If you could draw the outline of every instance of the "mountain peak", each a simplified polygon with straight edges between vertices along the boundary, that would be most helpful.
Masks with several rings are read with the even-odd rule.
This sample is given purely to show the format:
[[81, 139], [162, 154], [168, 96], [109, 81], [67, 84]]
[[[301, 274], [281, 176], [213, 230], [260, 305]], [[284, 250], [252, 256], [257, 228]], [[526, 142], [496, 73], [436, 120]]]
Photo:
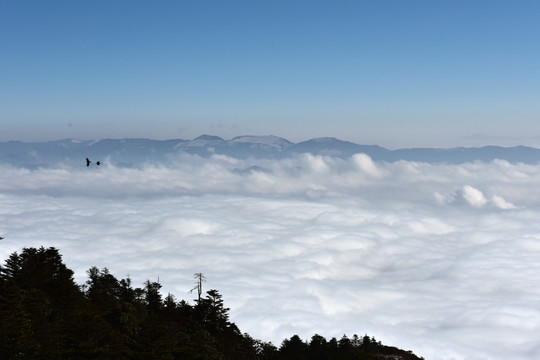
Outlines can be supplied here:
[[234, 138], [229, 141], [230, 144], [238, 144], [242, 143], [247, 144], [260, 145], [278, 149], [282, 150], [293, 145], [293, 143], [283, 138], [271, 135], [267, 136], [261, 136], [245, 135], [243, 136], [239, 136]]
[[224, 139], [220, 137], [204, 134], [202, 135], [201, 135], [192, 140], [193, 141], [202, 141], [200, 140], [207, 141], [224, 141]]

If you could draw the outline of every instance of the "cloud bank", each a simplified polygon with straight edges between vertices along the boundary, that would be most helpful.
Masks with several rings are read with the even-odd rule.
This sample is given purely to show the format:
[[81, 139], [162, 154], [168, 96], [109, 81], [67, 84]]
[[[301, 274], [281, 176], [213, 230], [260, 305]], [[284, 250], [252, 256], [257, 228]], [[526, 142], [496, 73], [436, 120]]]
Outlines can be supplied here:
[[0, 244], [2, 259], [26, 246], [58, 246], [67, 265], [75, 270], [77, 283], [84, 283], [89, 266], [107, 267], [117, 278], [129, 275], [137, 286], [148, 278], [162, 282], [163, 290], [191, 302], [192, 273], [203, 272], [207, 278], [206, 289], [215, 288], [223, 294], [233, 321], [254, 337], [277, 343], [295, 333], [306, 339], [316, 332], [327, 337], [367, 333], [386, 343], [410, 350], [428, 359], [530, 359], [540, 357], [540, 288], [536, 285], [540, 250], [540, 165], [511, 164], [504, 161], [455, 165], [435, 165], [402, 161], [394, 163], [375, 162], [362, 153], [347, 159], [308, 155], [279, 160], [240, 160], [219, 155], [208, 159], [186, 155], [170, 166], [148, 166], [138, 169], [118, 168], [106, 163], [98, 168], [24, 169], [0, 165], [0, 234], [6, 238]]

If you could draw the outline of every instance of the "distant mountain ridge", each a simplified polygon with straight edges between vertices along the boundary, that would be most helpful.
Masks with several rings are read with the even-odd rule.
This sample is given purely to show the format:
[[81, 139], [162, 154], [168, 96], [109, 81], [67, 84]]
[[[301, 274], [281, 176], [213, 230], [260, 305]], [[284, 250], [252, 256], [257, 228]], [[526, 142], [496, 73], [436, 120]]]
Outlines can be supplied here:
[[401, 160], [432, 163], [447, 163], [456, 164], [477, 161], [491, 161], [499, 159], [515, 163], [521, 162], [531, 164], [540, 162], [540, 149], [523, 146], [510, 147], [490, 146], [470, 148], [461, 147], [444, 149], [434, 148], [417, 148], [390, 150], [376, 145], [362, 145], [329, 137], [313, 139], [297, 143], [275, 136], [240, 136], [227, 140], [216, 136], [202, 135], [191, 140], [178, 139], [164, 140], [155, 140], [140, 138], [89, 140], [64, 139], [64, 140], [41, 142], [27, 142], [14, 141], [0, 142], [0, 163], [6, 163], [14, 166], [31, 168], [42, 167], [53, 167], [59, 164], [74, 165], [78, 164], [87, 157], [97, 160], [109, 159], [111, 163], [120, 166], [131, 167], [150, 162], [166, 163], [173, 161], [182, 153], [192, 154], [204, 157], [219, 154], [241, 159], [253, 158], [258, 159], [278, 159], [306, 153], [346, 158], [358, 153], [368, 154], [374, 161], [396, 162]]

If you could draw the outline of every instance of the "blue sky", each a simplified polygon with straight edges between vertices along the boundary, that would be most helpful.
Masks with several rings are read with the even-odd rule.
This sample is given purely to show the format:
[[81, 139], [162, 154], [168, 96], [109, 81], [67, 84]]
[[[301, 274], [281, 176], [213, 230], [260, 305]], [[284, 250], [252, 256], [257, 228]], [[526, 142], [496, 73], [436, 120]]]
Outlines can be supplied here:
[[227, 138], [246, 134], [283, 136], [295, 142], [325, 135], [385, 147], [507, 145], [540, 145], [540, 3], [531, 1], [46, 1], [4, 1], [0, 3], [0, 140], [49, 140], [69, 137], [82, 139], [140, 137], [159, 139], [190, 138], [206, 133]]

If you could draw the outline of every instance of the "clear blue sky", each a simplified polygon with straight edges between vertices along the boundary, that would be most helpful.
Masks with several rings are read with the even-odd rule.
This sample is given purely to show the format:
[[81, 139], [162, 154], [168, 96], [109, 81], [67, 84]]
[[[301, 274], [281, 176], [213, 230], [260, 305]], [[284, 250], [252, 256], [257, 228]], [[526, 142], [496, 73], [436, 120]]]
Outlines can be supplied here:
[[190, 138], [206, 133], [227, 138], [239, 135], [275, 135], [298, 141], [325, 135], [362, 143], [376, 143], [387, 147], [440, 146], [491, 144], [511, 145], [518, 143], [540, 147], [540, 1], [294, 1], [112, 1], [49, 1], [1, 0], [0, 5], [0, 140], [46, 140], [70, 137], [84, 139], [138, 137], [159, 139]]

